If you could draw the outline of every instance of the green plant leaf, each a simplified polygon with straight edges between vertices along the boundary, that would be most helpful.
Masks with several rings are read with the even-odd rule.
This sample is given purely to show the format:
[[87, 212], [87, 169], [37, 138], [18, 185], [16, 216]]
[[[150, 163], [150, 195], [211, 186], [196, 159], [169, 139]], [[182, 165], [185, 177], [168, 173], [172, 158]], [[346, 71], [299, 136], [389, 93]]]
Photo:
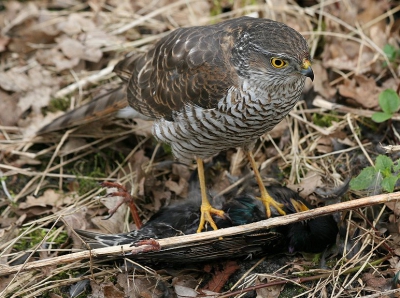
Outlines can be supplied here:
[[396, 183], [399, 178], [395, 176], [390, 176], [383, 179], [381, 184], [383, 189], [390, 193], [394, 191], [394, 188]]
[[350, 185], [351, 189], [356, 190], [363, 190], [369, 188], [373, 183], [374, 179], [376, 179], [376, 175], [377, 171], [374, 167], [367, 167], [362, 170], [358, 176], [354, 178], [350, 181]]
[[383, 49], [384, 52], [388, 58], [390, 62], [393, 62], [395, 60], [397, 52], [395, 47], [389, 44], [386, 44]]
[[392, 89], [387, 89], [385, 90], [379, 94], [379, 104], [383, 111], [388, 114], [392, 114], [396, 112], [399, 108], [400, 106], [400, 99], [397, 93]]
[[386, 121], [392, 117], [392, 114], [389, 114], [381, 112], [376, 112], [371, 116], [372, 120], [378, 123], [380, 123]]
[[394, 164], [393, 167], [393, 171], [396, 172], [400, 171], [400, 159], [398, 159], [395, 166]]
[[376, 158], [375, 163], [375, 169], [381, 171], [384, 175], [385, 177], [391, 174], [392, 167], [394, 163], [393, 162], [388, 156], [384, 155], [380, 155]]

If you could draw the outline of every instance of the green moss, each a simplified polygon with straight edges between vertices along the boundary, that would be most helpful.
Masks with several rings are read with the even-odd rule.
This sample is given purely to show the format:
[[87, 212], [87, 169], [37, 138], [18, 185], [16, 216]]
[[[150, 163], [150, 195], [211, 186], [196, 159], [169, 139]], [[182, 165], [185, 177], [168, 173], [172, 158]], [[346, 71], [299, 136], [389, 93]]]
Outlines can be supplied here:
[[302, 287], [291, 284], [286, 284], [279, 296], [279, 298], [291, 298], [299, 295], [305, 292], [308, 290]]
[[[20, 238], [18, 242], [14, 246], [14, 250], [21, 251], [33, 248], [38, 244], [47, 236], [48, 242], [51, 242], [53, 247], [59, 247], [67, 241], [68, 237], [67, 232], [57, 233], [57, 237], [53, 237], [53, 233], [51, 231], [49, 234], [49, 230], [44, 228], [39, 228], [27, 234]], [[28, 228], [21, 228], [20, 231], [21, 234], [28, 230]]]
[[[37, 229], [27, 234], [20, 238], [16, 244], [15, 243], [14, 248], [18, 251], [23, 251], [31, 248], [40, 243], [46, 235], [48, 231], [48, 230], [41, 228], [42, 229]], [[21, 234], [28, 230], [28, 228], [21, 228]]]
[[331, 112], [333, 113], [329, 115], [313, 114], [312, 119], [313, 123], [321, 127], [328, 127], [332, 126], [333, 122], [338, 122], [341, 120], [337, 117], [335, 112]]
[[165, 153], [168, 154], [172, 155], [172, 150], [171, 146], [165, 143], [162, 143], [162, 147]]
[[88, 179], [85, 177], [102, 178], [106, 178], [110, 172], [112, 172], [117, 165], [123, 161], [124, 157], [122, 153], [108, 148], [102, 151], [92, 155], [88, 159], [83, 159], [75, 163], [73, 169], [67, 169], [64, 171], [71, 173], [77, 177], [77, 182], [79, 183], [78, 194], [82, 195], [90, 191], [95, 188], [99, 187], [98, 180], [92, 179]]
[[47, 110], [48, 112], [65, 111], [70, 107], [70, 99], [64, 98], [58, 98], [54, 99], [51, 99], [49, 105], [47, 106]]

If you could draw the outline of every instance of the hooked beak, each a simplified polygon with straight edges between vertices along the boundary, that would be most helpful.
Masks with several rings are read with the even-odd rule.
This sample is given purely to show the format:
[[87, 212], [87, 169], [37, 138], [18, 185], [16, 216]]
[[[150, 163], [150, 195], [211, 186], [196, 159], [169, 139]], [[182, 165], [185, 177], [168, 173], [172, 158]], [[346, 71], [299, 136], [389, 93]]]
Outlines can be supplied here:
[[313, 71], [311, 67], [311, 62], [307, 59], [304, 58], [303, 61], [302, 66], [302, 70], [299, 72], [302, 74], [307, 77], [309, 77], [313, 82], [314, 78], [314, 74]]

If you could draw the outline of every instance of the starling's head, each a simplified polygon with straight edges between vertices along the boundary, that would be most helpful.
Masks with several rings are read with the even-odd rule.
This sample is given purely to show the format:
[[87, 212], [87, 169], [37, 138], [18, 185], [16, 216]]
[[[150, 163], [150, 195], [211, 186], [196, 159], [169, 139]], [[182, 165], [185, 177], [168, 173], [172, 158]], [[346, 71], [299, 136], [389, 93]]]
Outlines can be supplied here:
[[332, 215], [325, 216], [319, 217], [302, 222], [295, 223], [289, 226], [289, 231], [287, 235], [289, 244], [289, 252], [293, 252], [297, 251], [311, 253], [317, 253], [322, 251], [336, 242], [336, 237], [338, 233], [338, 229], [337, 224]]

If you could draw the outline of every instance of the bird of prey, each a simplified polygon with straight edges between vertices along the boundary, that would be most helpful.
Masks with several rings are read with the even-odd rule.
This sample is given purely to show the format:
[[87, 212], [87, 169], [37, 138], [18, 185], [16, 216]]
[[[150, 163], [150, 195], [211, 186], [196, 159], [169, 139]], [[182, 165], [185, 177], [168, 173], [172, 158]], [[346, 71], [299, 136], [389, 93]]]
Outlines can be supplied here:
[[[251, 150], [259, 137], [273, 128], [286, 116], [300, 98], [307, 77], [313, 80], [314, 76], [311, 66], [308, 45], [303, 36], [295, 30], [282, 23], [267, 19], [240, 17], [213, 25], [182, 28], [175, 30], [157, 42], [145, 53], [133, 55], [116, 64], [115, 70], [125, 85], [109, 98], [109, 102], [93, 103], [88, 105], [80, 110], [82, 116], [111, 107], [121, 107], [125, 105], [117, 96], [126, 97], [130, 107], [144, 117], [154, 120], [153, 133], [158, 140], [169, 144], [175, 157], [185, 164], [195, 160], [197, 164], [202, 197], [201, 214], [198, 230], [199, 233], [208, 221], [213, 229], [218, 229], [212, 215], [224, 217], [224, 211], [211, 206], [207, 198], [204, 171], [203, 160], [229, 148], [240, 147], [246, 152], [260, 189], [260, 199], [265, 206], [267, 216], [271, 217], [271, 206], [281, 214], [285, 214], [282, 204], [275, 201], [266, 191]], [[69, 123], [72, 115], [69, 114], [55, 122], [55, 126]], [[51, 125], [42, 129], [41, 133], [54, 129]]]
[[[338, 230], [337, 224], [331, 214], [301, 222], [292, 223], [286, 226], [281, 226], [267, 231], [250, 234], [227, 237], [212, 243], [195, 243], [194, 247], [170, 248], [149, 254], [135, 255], [135, 258], [162, 260], [170, 262], [194, 262], [226, 257], [238, 257], [250, 254], [257, 255], [268, 253], [287, 252], [297, 252], [318, 253], [335, 243]], [[75, 231], [84, 238], [91, 248], [99, 248], [103, 247], [139, 243], [143, 240], [152, 239], [160, 239], [182, 235], [192, 234], [196, 232], [201, 217], [198, 211], [201, 202], [197, 198], [195, 194], [181, 203], [165, 207], [151, 217], [147, 223], [140, 229], [128, 233], [111, 235], [79, 230]], [[220, 203], [225, 214], [225, 219], [214, 215], [214, 220], [218, 228], [224, 228], [256, 222], [267, 218], [266, 210], [262, 202], [249, 193], [225, 200]], [[280, 204], [286, 213], [293, 213], [306, 210], [310, 207], [297, 193], [285, 187], [274, 186], [266, 188], [269, 194]], [[272, 216], [279, 216], [279, 213], [274, 211]]]

